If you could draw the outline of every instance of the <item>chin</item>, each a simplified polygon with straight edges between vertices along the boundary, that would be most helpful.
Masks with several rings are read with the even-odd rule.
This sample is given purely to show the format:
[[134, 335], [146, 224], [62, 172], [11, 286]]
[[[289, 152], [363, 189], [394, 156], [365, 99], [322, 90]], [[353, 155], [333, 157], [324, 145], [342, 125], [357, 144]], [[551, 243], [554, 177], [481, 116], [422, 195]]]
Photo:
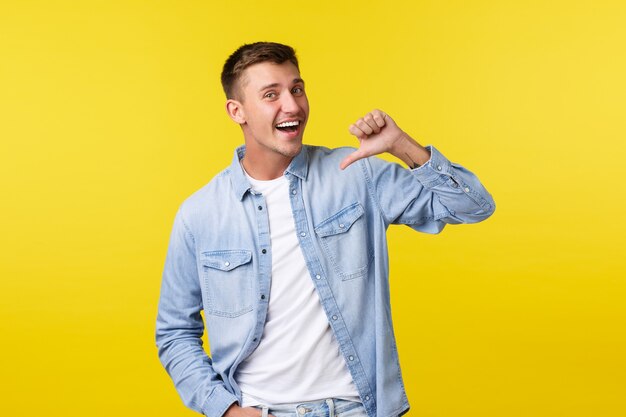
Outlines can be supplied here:
[[302, 144], [301, 144], [296, 147], [290, 147], [290, 149], [286, 152], [286, 156], [292, 157], [292, 158], [298, 155], [302, 149]]
[[297, 143], [293, 143], [287, 146], [281, 147], [281, 148], [277, 150], [283, 155], [287, 157], [293, 158], [299, 154], [303, 146], [301, 142]]

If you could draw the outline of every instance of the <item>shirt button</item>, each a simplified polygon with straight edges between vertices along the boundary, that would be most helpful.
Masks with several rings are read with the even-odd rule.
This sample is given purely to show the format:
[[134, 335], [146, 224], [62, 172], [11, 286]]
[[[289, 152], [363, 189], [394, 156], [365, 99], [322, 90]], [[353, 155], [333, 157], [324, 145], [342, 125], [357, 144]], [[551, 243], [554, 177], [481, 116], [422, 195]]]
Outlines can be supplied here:
[[353, 361], [354, 360], [354, 356], [350, 355], [349, 358], [350, 361]]
[[255, 342], [259, 339], [255, 337], [253, 340], [253, 342]]
[[339, 225], [340, 228], [344, 228], [346, 226], [342, 223], [340, 224]]
[[299, 406], [298, 409], [297, 408], [299, 414], [303, 415], [307, 412], [306, 411], [305, 407], [301, 406]]
[[262, 252], [264, 254], [266, 254], [267, 250], [266, 249], [262, 249], [261, 253]]
[[230, 262], [226, 261], [228, 262], [226, 262], [223, 264], [227, 267], [230, 266]]
[[366, 401], [369, 401], [370, 399], [369, 395], [368, 397], [367, 395], [365, 398]]
[[258, 210], [262, 210], [262, 206], [258, 206]]
[[437, 165], [437, 170], [440, 171], [442, 171], [442, 167], [440, 164], [438, 167]]
[[292, 191], [293, 196], [294, 195], [298, 194], [297, 193], [297, 192], [294, 188]]
[[469, 192], [470, 191], [469, 187], [465, 187], [464, 190], [465, 192]]
[[265, 295], [263, 293], [261, 296], [262, 301], [263, 300], [265, 299]]
[[305, 232], [301, 232], [300, 235], [302, 237], [306, 237], [306, 233]]
[[320, 280], [321, 279], [321, 275], [318, 274], [315, 276], [317, 280]]
[[333, 320], [337, 320], [338, 318], [338, 316], [337, 315], [333, 315], [332, 318]]

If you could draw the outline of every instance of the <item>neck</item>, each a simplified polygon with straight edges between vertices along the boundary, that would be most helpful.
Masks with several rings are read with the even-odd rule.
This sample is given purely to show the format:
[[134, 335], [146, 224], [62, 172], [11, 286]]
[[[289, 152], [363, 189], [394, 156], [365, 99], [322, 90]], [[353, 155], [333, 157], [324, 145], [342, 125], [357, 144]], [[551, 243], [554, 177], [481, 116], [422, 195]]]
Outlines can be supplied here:
[[241, 162], [245, 170], [252, 178], [263, 181], [268, 180], [272, 180], [282, 176], [293, 158], [284, 157], [276, 158], [272, 158], [264, 157], [263, 160], [257, 160], [251, 155], [249, 156], [246, 151], [246, 155], [242, 158]]

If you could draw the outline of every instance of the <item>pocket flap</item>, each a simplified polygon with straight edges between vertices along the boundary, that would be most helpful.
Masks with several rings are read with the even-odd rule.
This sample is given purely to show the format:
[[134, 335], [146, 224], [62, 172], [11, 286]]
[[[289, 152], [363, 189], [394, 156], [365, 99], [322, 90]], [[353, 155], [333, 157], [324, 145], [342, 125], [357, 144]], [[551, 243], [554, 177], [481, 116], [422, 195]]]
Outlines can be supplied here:
[[335, 235], [347, 232], [356, 221], [364, 214], [364, 210], [360, 203], [356, 202], [345, 208], [319, 224], [314, 230], [319, 237], [325, 237], [331, 235]]
[[219, 251], [202, 252], [202, 264], [206, 267], [217, 269], [224, 271], [229, 271], [235, 268], [251, 261], [251, 251], [241, 250], [223, 250]]

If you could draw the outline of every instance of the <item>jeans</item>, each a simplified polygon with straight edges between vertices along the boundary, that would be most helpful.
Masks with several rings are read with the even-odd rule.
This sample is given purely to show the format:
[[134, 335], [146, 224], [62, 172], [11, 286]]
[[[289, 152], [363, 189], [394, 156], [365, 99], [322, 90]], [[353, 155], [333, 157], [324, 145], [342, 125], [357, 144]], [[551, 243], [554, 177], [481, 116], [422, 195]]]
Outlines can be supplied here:
[[352, 401], [337, 399], [327, 399], [322, 401], [301, 403], [285, 404], [274, 408], [262, 407], [256, 407], [262, 410], [262, 417], [266, 417], [270, 414], [276, 417], [367, 417], [367, 413], [362, 403]]

